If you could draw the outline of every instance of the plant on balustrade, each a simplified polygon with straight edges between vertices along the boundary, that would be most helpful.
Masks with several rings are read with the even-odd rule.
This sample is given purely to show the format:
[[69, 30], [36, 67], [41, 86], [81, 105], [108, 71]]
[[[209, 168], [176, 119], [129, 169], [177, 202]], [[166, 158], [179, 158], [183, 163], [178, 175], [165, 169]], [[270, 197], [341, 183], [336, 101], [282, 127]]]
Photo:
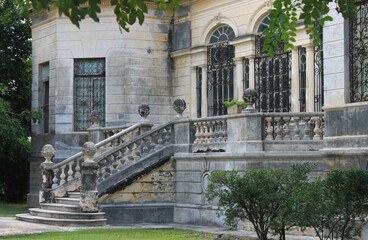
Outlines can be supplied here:
[[230, 101], [224, 101], [224, 105], [227, 107], [229, 107], [235, 105], [239, 105], [246, 106], [246, 102], [241, 100], [233, 99], [229, 102]]

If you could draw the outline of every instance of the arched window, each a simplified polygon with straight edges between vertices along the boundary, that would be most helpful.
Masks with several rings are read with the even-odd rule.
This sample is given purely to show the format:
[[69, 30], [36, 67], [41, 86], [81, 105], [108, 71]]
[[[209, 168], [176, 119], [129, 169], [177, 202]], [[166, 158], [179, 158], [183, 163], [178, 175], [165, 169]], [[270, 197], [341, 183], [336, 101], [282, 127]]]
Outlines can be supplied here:
[[275, 55], [273, 59], [266, 53], [261, 51], [264, 45], [265, 38], [262, 34], [263, 30], [268, 27], [269, 16], [266, 16], [260, 23], [257, 29], [256, 45], [255, 70], [255, 80], [256, 88], [260, 96], [258, 104], [261, 111], [264, 112], [286, 112], [290, 111], [291, 75], [291, 63], [290, 59], [291, 55], [290, 52], [285, 52], [284, 49], [283, 44], [280, 44], [278, 50], [275, 50]]
[[235, 34], [232, 28], [228, 26], [221, 26], [214, 31], [209, 41], [209, 44], [212, 44], [220, 42], [224, 42], [232, 40], [235, 38]]
[[230, 101], [234, 98], [233, 73], [234, 62], [233, 59], [235, 54], [235, 50], [234, 46], [230, 45], [229, 41], [235, 38], [235, 34], [232, 28], [228, 26], [219, 26], [212, 34], [209, 40], [207, 69], [208, 70], [207, 77], [207, 91], [208, 113], [209, 116], [227, 115], [227, 110], [224, 105], [224, 101]]

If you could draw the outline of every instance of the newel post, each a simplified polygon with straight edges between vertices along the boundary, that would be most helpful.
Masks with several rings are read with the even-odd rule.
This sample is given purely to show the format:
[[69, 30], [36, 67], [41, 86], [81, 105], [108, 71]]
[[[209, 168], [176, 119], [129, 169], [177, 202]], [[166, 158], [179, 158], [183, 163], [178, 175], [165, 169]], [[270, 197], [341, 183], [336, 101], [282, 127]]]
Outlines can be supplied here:
[[41, 165], [41, 169], [42, 181], [41, 188], [39, 194], [39, 203], [48, 202], [52, 202], [53, 200], [52, 192], [51, 192], [53, 180], [54, 172], [53, 174], [52, 168], [54, 164], [51, 160], [55, 154], [55, 150], [51, 144], [48, 144], [44, 145], [41, 152], [45, 160]]
[[88, 133], [88, 141], [91, 142], [97, 143], [103, 140], [104, 140], [104, 135], [101, 129], [100, 122], [102, 118], [101, 114], [99, 111], [95, 110], [93, 110], [90, 117], [91, 123], [92, 125], [87, 129]]
[[80, 204], [82, 212], [98, 212], [99, 207], [98, 202], [97, 179], [97, 175], [98, 165], [93, 159], [96, 152], [96, 148], [94, 142], [86, 142], [83, 146], [84, 161], [81, 166], [81, 195]]

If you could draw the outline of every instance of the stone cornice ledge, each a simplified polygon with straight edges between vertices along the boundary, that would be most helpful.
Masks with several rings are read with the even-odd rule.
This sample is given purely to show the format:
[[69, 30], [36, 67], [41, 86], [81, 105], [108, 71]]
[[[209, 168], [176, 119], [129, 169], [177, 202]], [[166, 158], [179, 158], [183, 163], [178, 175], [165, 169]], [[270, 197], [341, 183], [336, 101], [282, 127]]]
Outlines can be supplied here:
[[368, 102], [358, 102], [354, 103], [348, 103], [341, 106], [327, 106], [323, 107], [323, 110], [328, 111], [336, 110], [340, 110], [350, 108], [368, 108]]

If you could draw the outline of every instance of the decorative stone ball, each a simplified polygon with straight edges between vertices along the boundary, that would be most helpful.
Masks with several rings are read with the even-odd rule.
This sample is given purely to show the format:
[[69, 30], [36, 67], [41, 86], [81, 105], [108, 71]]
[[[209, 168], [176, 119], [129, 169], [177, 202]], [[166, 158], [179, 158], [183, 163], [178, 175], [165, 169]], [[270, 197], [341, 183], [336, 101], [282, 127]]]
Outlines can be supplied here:
[[94, 143], [92, 142], [86, 142], [85, 144], [84, 142], [82, 153], [83, 151], [84, 156], [84, 160], [85, 162], [89, 162], [93, 161], [92, 159], [94, 156], [97, 150]]
[[95, 110], [93, 110], [91, 114], [91, 121], [93, 125], [95, 124], [99, 124], [100, 121], [102, 117], [101, 115], [102, 115], [99, 111]]
[[55, 151], [52, 145], [51, 144], [48, 144], [44, 145], [41, 152], [42, 154], [45, 159], [45, 163], [51, 163], [51, 160], [55, 153]]
[[186, 108], [186, 103], [184, 99], [180, 98], [179, 98], [175, 100], [173, 104], [173, 107], [176, 112], [181, 115], [184, 111]]
[[141, 117], [146, 118], [150, 113], [150, 106], [147, 104], [141, 104], [138, 109], [138, 112]]
[[243, 99], [247, 104], [248, 105], [253, 105], [256, 101], [258, 97], [257, 91], [256, 90], [252, 88], [249, 88], [245, 90], [242, 97]]

